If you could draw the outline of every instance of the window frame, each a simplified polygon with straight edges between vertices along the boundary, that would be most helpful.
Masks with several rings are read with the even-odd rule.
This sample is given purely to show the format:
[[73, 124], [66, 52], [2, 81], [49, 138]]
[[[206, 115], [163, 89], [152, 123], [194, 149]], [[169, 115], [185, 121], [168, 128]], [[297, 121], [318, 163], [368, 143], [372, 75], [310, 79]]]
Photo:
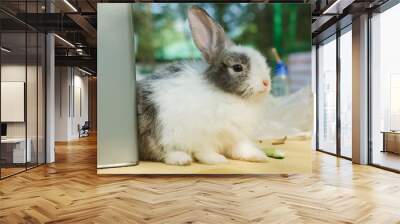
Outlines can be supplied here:
[[[346, 159], [347, 160], [352, 160], [352, 158], [342, 155], [341, 144], [341, 124], [340, 111], [341, 113], [340, 107], [341, 101], [340, 97], [341, 71], [340, 62], [341, 58], [340, 51], [340, 40], [341, 36], [347, 33], [352, 31], [352, 23], [350, 23], [345, 26], [326, 38], [317, 42], [316, 44], [316, 52], [315, 57], [316, 64], [315, 68], [316, 82], [315, 88], [316, 96], [316, 142], [316, 151], [322, 152], [327, 154]], [[320, 69], [319, 60], [319, 52], [318, 50], [323, 42], [325, 44], [331, 41], [336, 41], [336, 102], [336, 149], [335, 153], [330, 152], [326, 150], [320, 148], [319, 137], [320, 132], [319, 127], [320, 116], [319, 111], [319, 93], [318, 89], [319, 89], [320, 80], [319, 67]]]

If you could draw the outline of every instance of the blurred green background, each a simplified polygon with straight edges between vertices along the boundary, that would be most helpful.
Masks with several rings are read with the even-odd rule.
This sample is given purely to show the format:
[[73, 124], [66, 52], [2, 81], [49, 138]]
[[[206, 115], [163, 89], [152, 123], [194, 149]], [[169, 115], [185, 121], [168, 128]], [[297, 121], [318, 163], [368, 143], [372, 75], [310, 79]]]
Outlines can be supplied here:
[[136, 53], [136, 60], [140, 74], [150, 73], [158, 65], [173, 61], [185, 59], [199, 59], [201, 55], [195, 46], [192, 40], [186, 14], [188, 7], [193, 5], [197, 5], [203, 8], [217, 21], [221, 24], [230, 38], [237, 44], [252, 46], [257, 49], [269, 59], [268, 62], [273, 68], [274, 62], [270, 49], [274, 46], [285, 61], [290, 54], [298, 52], [307, 52], [311, 51], [311, 13], [309, 4], [300, 4], [276, 3], [272, 4], [258, 3], [168, 3], [137, 3], [133, 5], [134, 15], [134, 22]]

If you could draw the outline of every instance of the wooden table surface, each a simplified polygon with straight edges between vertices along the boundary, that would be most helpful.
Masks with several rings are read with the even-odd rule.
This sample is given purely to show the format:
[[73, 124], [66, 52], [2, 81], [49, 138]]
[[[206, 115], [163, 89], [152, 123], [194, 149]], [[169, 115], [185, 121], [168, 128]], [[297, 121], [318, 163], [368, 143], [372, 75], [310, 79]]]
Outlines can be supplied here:
[[279, 159], [269, 158], [268, 161], [260, 163], [235, 160], [231, 160], [226, 164], [211, 165], [207, 164], [193, 163], [187, 166], [181, 166], [169, 165], [159, 162], [140, 161], [139, 165], [126, 167], [116, 168], [98, 169], [97, 173], [100, 174], [279, 174], [283, 173], [287, 174], [296, 173], [310, 173], [312, 169], [311, 140], [287, 140], [285, 144], [272, 146], [271, 141], [264, 141], [260, 145], [261, 148], [273, 147], [282, 150], [285, 154], [285, 159]]

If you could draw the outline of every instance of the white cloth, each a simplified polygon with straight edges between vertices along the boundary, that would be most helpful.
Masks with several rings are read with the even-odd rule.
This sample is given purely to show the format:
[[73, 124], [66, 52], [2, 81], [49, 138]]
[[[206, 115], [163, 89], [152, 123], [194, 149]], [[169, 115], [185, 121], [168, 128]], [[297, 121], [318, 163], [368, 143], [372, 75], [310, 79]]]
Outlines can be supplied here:
[[314, 97], [310, 86], [307, 86], [292, 94], [291, 95], [279, 97], [269, 96], [265, 103], [265, 118], [256, 129], [256, 135], [257, 139], [274, 139], [286, 136], [311, 136], [314, 124], [314, 109], [313, 111], [314, 103]]

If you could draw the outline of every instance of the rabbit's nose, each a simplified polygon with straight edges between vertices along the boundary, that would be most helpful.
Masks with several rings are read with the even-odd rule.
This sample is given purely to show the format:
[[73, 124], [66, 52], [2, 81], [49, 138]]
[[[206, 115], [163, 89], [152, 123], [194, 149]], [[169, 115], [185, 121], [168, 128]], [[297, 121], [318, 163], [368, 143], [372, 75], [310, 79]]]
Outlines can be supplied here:
[[268, 87], [270, 83], [268, 80], [263, 80], [262, 82], [265, 87]]

